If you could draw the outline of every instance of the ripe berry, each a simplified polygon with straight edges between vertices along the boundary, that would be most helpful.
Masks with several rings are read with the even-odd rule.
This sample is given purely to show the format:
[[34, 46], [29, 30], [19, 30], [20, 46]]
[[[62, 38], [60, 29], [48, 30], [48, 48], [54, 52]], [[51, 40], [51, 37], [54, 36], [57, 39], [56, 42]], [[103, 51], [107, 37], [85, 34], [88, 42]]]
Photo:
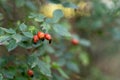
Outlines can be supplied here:
[[50, 34], [45, 34], [45, 39], [47, 40], [51, 40], [52, 39]]
[[45, 39], [49, 41], [50, 44], [52, 41], [51, 35], [49, 34], [45, 34]]
[[37, 35], [34, 35], [33, 38], [33, 42], [36, 43], [37, 43], [39, 39]]
[[37, 34], [39, 38], [39, 39], [43, 39], [45, 35], [43, 32], [38, 32]]
[[34, 74], [33, 70], [29, 69], [27, 72], [28, 76], [33, 77], [34, 75]]
[[80, 43], [79, 42], [77, 39], [72, 39], [72, 44], [76, 45]]

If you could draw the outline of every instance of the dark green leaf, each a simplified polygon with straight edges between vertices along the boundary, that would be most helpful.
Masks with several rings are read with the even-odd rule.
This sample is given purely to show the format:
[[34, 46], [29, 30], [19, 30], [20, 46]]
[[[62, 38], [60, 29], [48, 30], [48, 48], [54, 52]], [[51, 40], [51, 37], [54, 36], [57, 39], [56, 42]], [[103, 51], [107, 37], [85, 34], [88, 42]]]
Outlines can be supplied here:
[[53, 73], [53, 79], [51, 80], [67, 80], [65, 78], [55, 73]]
[[6, 78], [11, 79], [13, 80], [14, 76], [16, 73], [15, 71], [9, 70], [11, 71], [5, 70], [4, 69], [3, 74]]
[[40, 14], [34, 19], [34, 20], [38, 22], [43, 22], [45, 17], [44, 15]]
[[56, 23], [57, 22], [64, 16], [62, 11], [58, 9], [59, 10], [55, 10], [53, 14], [54, 18], [53, 16], [53, 22]]
[[9, 52], [10, 51], [11, 51], [17, 47], [17, 44], [15, 40], [11, 40], [10, 39], [9, 44], [6, 45]]
[[70, 2], [66, 2], [62, 4], [64, 5], [62, 6], [72, 8], [77, 8], [77, 7], [74, 3]]
[[48, 45], [47, 47], [46, 45], [46, 51], [50, 53], [54, 53], [55, 52], [54, 48]]
[[73, 62], [67, 62], [67, 67], [71, 70], [78, 73], [79, 72], [79, 68], [77, 64]]
[[27, 17], [30, 18], [34, 18], [38, 16], [38, 14], [33, 13], [29, 13], [31, 14]]
[[15, 30], [11, 29], [13, 28], [8, 29], [0, 27], [0, 29], [6, 32], [7, 33], [11, 34], [15, 34], [16, 33]]
[[1, 28], [0, 30], [0, 35], [3, 35], [4, 33], [4, 32]]
[[20, 42], [22, 40], [22, 36], [19, 34], [15, 34], [11, 37], [14, 37], [12, 38], [16, 40], [16, 43]]
[[84, 39], [80, 39], [80, 44], [84, 46], [89, 47], [91, 44], [89, 40]]
[[26, 6], [30, 9], [34, 11], [38, 9], [37, 8], [33, 2], [31, 1], [27, 1], [26, 4]]
[[31, 67], [32, 68], [36, 67], [36, 65], [37, 65], [39, 60], [37, 56], [34, 54], [33, 54], [29, 56], [28, 59], [28, 63]]
[[29, 49], [33, 47], [31, 44], [31, 42], [26, 42], [28, 41], [19, 43], [19, 47], [20, 46], [26, 49]]
[[60, 68], [57, 69], [62, 76], [67, 79], [69, 79], [68, 75]]
[[21, 23], [19, 27], [21, 31], [26, 31], [27, 30], [27, 26], [23, 23], [22, 24]]
[[53, 16], [56, 17], [60, 18], [64, 16], [62, 11], [58, 9], [57, 11], [56, 9], [53, 13]]
[[50, 30], [51, 26], [50, 28], [50, 25], [44, 22], [44, 23], [40, 25], [43, 26], [45, 30], [48, 30], [46, 31]]
[[53, 13], [53, 18], [47, 18], [46, 21], [48, 23], [56, 23], [64, 16], [62, 11], [58, 9], [59, 10], [55, 10]]
[[7, 41], [10, 37], [11, 36], [3, 35], [5, 36], [0, 36], [0, 42], [2, 42]]
[[53, 27], [54, 31], [58, 34], [62, 36], [66, 36], [70, 37], [71, 35], [66, 28], [58, 24], [55, 24]]
[[39, 61], [38, 66], [40, 68], [40, 72], [45, 75], [49, 77], [51, 77], [51, 74], [50, 65], [45, 63], [46, 62]]
[[49, 23], [55, 23], [56, 21], [55, 22], [53, 18], [48, 18], [44, 20], [46, 21], [44, 22]]
[[33, 38], [33, 34], [29, 32], [23, 32], [24, 35], [29, 38]]

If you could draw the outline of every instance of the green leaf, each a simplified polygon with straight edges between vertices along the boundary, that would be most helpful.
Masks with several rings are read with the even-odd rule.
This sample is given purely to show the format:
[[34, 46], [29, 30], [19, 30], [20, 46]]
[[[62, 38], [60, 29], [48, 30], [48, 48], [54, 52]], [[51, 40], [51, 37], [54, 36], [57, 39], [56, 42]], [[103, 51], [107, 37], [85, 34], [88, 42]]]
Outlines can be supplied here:
[[31, 67], [32, 68], [36, 67], [38, 63], [39, 59], [38, 58], [35, 54], [33, 54], [29, 56], [28, 59], [28, 63]]
[[80, 39], [80, 44], [87, 47], [91, 46], [91, 44], [89, 40], [84, 39]]
[[53, 73], [53, 80], [65, 80], [65, 78], [56, 73]]
[[51, 18], [47, 18], [46, 20], [45, 18], [45, 22], [50, 24], [51, 23], [55, 23], [56, 22], [55, 19]]
[[45, 30], [49, 31], [51, 27], [50, 26], [48, 23], [44, 22], [44, 23], [40, 25], [43, 26]]
[[22, 41], [25, 41], [30, 42], [27, 40], [31, 40], [29, 38], [23, 35], [21, 35], [22, 39]]
[[28, 0], [26, 3], [26, 6], [30, 9], [34, 11], [38, 9], [37, 8], [35, 4], [31, 1]]
[[48, 45], [46, 47], [46, 51], [49, 53], [54, 53], [55, 52], [54, 48]]
[[56, 17], [59, 18], [63, 17], [64, 16], [62, 11], [58, 9], [59, 10], [55, 10], [53, 13], [53, 15], [56, 19]]
[[56, 69], [60, 67], [60, 65], [55, 62], [52, 63], [52, 68]]
[[0, 31], [0, 35], [4, 35], [4, 32], [1, 28]]
[[44, 59], [45, 62], [49, 64], [50, 62], [51, 64], [51, 60], [50, 56], [45, 56]]
[[80, 59], [83, 65], [87, 66], [89, 63], [89, 55], [86, 53], [84, 52], [79, 55], [79, 59]]
[[40, 72], [45, 75], [49, 77], [51, 77], [51, 74], [50, 65], [45, 63], [46, 62], [40, 61], [39, 60], [38, 67], [40, 68]]
[[3, 80], [3, 77], [1, 73], [0, 74], [0, 80]]
[[26, 31], [27, 30], [27, 26], [23, 23], [21, 25], [20, 23], [19, 29], [22, 31]]
[[53, 27], [54, 31], [58, 34], [62, 36], [66, 36], [70, 37], [71, 35], [66, 28], [58, 24], [54, 24]]
[[57, 69], [62, 76], [67, 79], [69, 79], [68, 75], [60, 68]]
[[28, 42], [27, 41], [19, 43], [19, 47], [20, 46], [26, 49], [29, 49], [33, 47], [31, 44], [31, 42]]
[[13, 28], [8, 29], [0, 27], [0, 29], [6, 32], [7, 33], [11, 34], [15, 34], [16, 33], [15, 30], [11, 29]]
[[46, 21], [48, 23], [56, 23], [64, 16], [62, 11], [58, 9], [54, 11], [53, 14], [53, 18], [47, 18]]
[[34, 20], [38, 22], [43, 22], [45, 17], [44, 15], [40, 14], [34, 19]]
[[56, 23], [64, 16], [62, 11], [58, 9], [59, 10], [55, 10], [53, 13], [53, 17], [54, 15], [53, 19], [54, 23]]
[[14, 30], [11, 28], [6, 31], [8, 33], [15, 34], [16, 33], [15, 30]]
[[6, 45], [6, 46], [9, 52], [10, 51], [11, 51], [17, 47], [17, 44], [15, 40], [11, 40], [10, 39], [9, 44]]
[[77, 64], [73, 62], [67, 62], [67, 67], [71, 70], [78, 73], [79, 72], [79, 68]]
[[30, 18], [34, 18], [38, 16], [38, 14], [33, 13], [29, 13], [31, 14], [27, 17]]
[[29, 32], [23, 32], [24, 35], [29, 38], [33, 38], [33, 34]]
[[34, 18], [35, 21], [39, 22], [43, 22], [45, 17], [43, 14], [39, 14], [31, 13], [29, 17], [30, 18]]
[[11, 36], [3, 35], [5, 36], [0, 36], [0, 42], [3, 42], [9, 39], [10, 37]]
[[4, 41], [3, 44], [4, 45], [8, 45], [10, 43], [8, 41]]
[[22, 40], [22, 36], [19, 34], [15, 34], [11, 37], [16, 40], [16, 43], [20, 42]]
[[12, 79], [13, 80], [14, 77], [16, 73], [16, 71], [10, 70], [5, 70], [4, 69], [3, 74], [8, 80]]
[[62, 4], [64, 5], [62, 6], [72, 8], [77, 8], [77, 7], [74, 3], [70, 2], [66, 2]]

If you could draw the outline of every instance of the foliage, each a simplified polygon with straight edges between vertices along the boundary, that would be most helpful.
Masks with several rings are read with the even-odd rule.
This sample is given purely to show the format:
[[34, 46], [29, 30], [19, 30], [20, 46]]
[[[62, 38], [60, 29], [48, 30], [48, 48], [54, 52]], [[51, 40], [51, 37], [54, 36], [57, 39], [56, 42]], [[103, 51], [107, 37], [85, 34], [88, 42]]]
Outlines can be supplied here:
[[[78, 79], [79, 80], [83, 77], [84, 80], [87, 80], [87, 78], [91, 78], [92, 80], [91, 76], [99, 77], [99, 72], [95, 74], [96, 73], [93, 73], [97, 71], [96, 67], [95, 69], [91, 68], [92, 67], [90, 64], [92, 60], [91, 55], [87, 50], [92, 45], [90, 41], [88, 36], [95, 32], [95, 33], [99, 35], [104, 34], [104, 24], [110, 25], [111, 26], [105, 27], [105, 29], [110, 30], [112, 35], [115, 39], [119, 40], [119, 31], [116, 27], [112, 27], [110, 24], [112, 23], [115, 18], [116, 21], [117, 25], [119, 25], [118, 20], [116, 17], [118, 14], [115, 9], [112, 11], [107, 8], [104, 4], [100, 2], [95, 0], [94, 0], [90, 2], [94, 5], [92, 7], [90, 4], [90, 9], [88, 10], [89, 14], [90, 15], [82, 15], [86, 13], [84, 7], [88, 5], [86, 4], [85, 4], [82, 9], [81, 6], [85, 3], [79, 4], [78, 8], [76, 3], [79, 2], [77, 0], [72, 2], [59, 0], [49, 0], [52, 2], [58, 3], [63, 5], [65, 7], [69, 7], [69, 8], [60, 9], [58, 8], [53, 11], [54, 12], [49, 14], [54, 16], [50, 17], [47, 17], [47, 15], [42, 13], [38, 13], [39, 9], [43, 7], [38, 3], [43, 3], [38, 0], [10, 0], [12, 1], [6, 0], [0, 0], [0, 22], [0, 45], [6, 47], [8, 51], [8, 54], [4, 53], [1, 53], [0, 60], [0, 80], [72, 80], [72, 78]], [[45, 33], [49, 33], [52, 37], [52, 41], [51, 45], [47, 40], [41, 41], [43, 40], [39, 40], [36, 44], [33, 41], [33, 36], [37, 34], [38, 30]], [[74, 16], [73, 20], [76, 19], [73, 26], [71, 22], [69, 21], [73, 18], [69, 17], [70, 19], [66, 19], [64, 16], [67, 12], [70, 7], [70, 12], [71, 11], [74, 11]], [[34, 76], [32, 77], [28, 76], [26, 71], [30, 69], [34, 70]], [[78, 40], [78, 44], [76, 45], [72, 44], [71, 40], [74, 39]], [[84, 73], [88, 74], [87, 73], [88, 71], [92, 74], [85, 79], [84, 78]], [[24, 52], [25, 49], [25, 54], [20, 51], [14, 51], [21, 47]], [[11, 54], [9, 53], [13, 52], [16, 54]], [[89, 68], [91, 69], [86, 72], [86, 69], [90, 69]], [[21, 52], [21, 53], [22, 54], [18, 54], [17, 52]], [[83, 10], [83, 13], [79, 12]], [[83, 31], [84, 35], [81, 34]], [[65, 12], [63, 10], [67, 9]], [[46, 11], [48, 14], [50, 13]], [[105, 79], [101, 79], [99, 80], [103, 80]], [[89, 11], [92, 10], [92, 12]], [[44, 1], [43, 2], [45, 5]], [[91, 71], [93, 70], [94, 72]]]

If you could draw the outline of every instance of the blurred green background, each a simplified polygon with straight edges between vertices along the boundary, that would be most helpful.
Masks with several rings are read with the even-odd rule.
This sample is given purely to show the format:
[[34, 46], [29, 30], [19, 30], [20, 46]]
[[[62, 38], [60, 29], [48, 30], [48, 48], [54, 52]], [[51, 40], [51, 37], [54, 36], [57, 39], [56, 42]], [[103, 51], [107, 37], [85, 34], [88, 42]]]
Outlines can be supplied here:
[[[72, 45], [71, 46], [71, 41], [69, 39], [65, 39], [51, 31], [49, 31], [53, 36], [54, 34], [54, 42], [52, 46], [47, 46], [48, 48], [45, 53], [50, 53], [49, 56], [51, 56], [51, 60], [56, 61], [60, 64], [66, 64], [68, 71], [64, 71], [69, 74], [70, 78], [69, 80], [119, 80], [120, 78], [120, 69], [119, 71], [120, 63], [120, 9], [120, 0], [0, 0], [0, 25], [1, 27], [10, 28], [16, 28], [16, 24], [20, 22], [24, 22], [28, 24], [35, 24], [26, 19], [26, 18], [29, 14], [33, 12], [37, 13], [41, 13], [48, 17], [48, 18], [52, 18], [53, 16], [53, 12], [58, 9], [59, 9], [63, 12], [64, 16], [58, 23], [62, 25], [71, 33], [73, 39], [74, 38], [75, 38], [79, 40], [80, 44], [76, 46]], [[18, 54], [25, 55], [23, 54], [28, 54], [30, 53], [20, 47], [17, 47], [15, 50], [11, 51], [8, 55], [14, 54]], [[4, 46], [0, 46], [0, 55], [6, 54], [8, 53], [6, 49]], [[67, 79], [57, 78], [52, 79], [55, 80], [65, 80]], [[58, 32], [62, 33], [62, 30]], [[56, 57], [52, 56], [54, 55], [58, 56]], [[59, 60], [57, 59], [55, 58], [59, 58]], [[64, 69], [62, 70], [66, 70], [66, 68]], [[68, 65], [67, 63], [68, 60]], [[68, 70], [70, 69], [71, 71]], [[54, 74], [54, 69], [53, 72]]]

